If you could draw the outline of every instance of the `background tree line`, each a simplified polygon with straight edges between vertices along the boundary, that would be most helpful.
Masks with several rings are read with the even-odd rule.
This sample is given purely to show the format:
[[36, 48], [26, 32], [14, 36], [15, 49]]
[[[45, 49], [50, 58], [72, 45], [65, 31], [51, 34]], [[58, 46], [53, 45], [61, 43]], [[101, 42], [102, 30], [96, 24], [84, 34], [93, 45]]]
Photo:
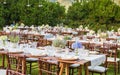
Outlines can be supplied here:
[[[48, 24], [52, 26], [54, 26], [60, 23], [63, 23], [68, 26], [73, 28], [78, 27], [82, 24], [86, 26], [87, 25], [89, 25], [89, 27], [94, 29], [101, 28], [105, 30], [107, 29], [111, 29], [115, 28], [116, 30], [119, 26], [120, 28], [120, 6], [116, 5], [115, 3], [110, 0], [81, 0], [81, 2], [77, 1], [70, 7], [69, 8], [67, 13], [65, 13], [65, 9], [64, 6], [60, 6], [60, 4], [56, 2], [54, 3], [47, 0], [29, 0], [30, 2], [29, 1], [30, 6], [28, 8], [28, 0], [7, 0], [6, 4], [1, 0], [0, 3], [0, 27], [2, 27], [5, 25], [9, 25], [14, 21], [18, 22], [21, 21], [25, 23], [27, 25], [37, 25]], [[42, 5], [43, 6], [38, 6], [38, 5]]]
[[[29, 2], [28, 4], [28, 0], [6, 0], [6, 4], [3, 3], [5, 2], [1, 2], [0, 5], [0, 11], [1, 9], [0, 18], [1, 22], [0, 23], [1, 27], [3, 25], [10, 25], [13, 21], [17, 22], [22, 21], [27, 25], [35, 25], [48, 24], [53, 26], [57, 24], [61, 23], [62, 19], [66, 16], [63, 15], [65, 15], [64, 11], [65, 13], [65, 8], [58, 3], [55, 3], [43, 0], [29, 0]], [[29, 3], [30, 6], [28, 6]]]

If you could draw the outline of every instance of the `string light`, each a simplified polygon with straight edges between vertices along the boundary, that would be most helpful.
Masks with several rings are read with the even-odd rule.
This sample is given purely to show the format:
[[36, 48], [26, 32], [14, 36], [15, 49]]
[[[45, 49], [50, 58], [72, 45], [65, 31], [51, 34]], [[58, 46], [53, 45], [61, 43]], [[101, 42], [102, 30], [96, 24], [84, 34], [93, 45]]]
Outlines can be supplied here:
[[31, 7], [30, 6], [29, 0], [28, 1], [27, 7]]
[[44, 5], [40, 4], [40, 0], [39, 1], [39, 3], [38, 7], [42, 7]]
[[6, 0], [4, 0], [3, 4], [7, 4]]
[[44, 5], [39, 4], [38, 7], [42, 7]]

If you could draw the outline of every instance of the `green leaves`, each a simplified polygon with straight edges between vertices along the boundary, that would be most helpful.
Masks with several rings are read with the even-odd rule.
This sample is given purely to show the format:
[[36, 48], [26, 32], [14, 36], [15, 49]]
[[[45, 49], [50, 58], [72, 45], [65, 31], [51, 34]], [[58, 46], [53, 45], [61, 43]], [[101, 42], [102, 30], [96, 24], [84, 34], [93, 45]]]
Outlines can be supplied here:
[[[80, 24], [87, 25], [86, 24], [96, 25], [100, 24], [101, 25], [105, 24], [106, 27], [109, 27], [106, 25], [113, 24], [120, 24], [120, 7], [110, 0], [92, 0], [86, 1], [88, 0], [81, 0], [83, 1], [82, 3], [78, 2], [73, 4], [69, 9], [67, 15], [67, 20], [68, 18], [71, 22], [68, 23], [72, 25], [71, 26], [77, 23], [78, 24], [79, 24], [78, 26], [76, 26], [77, 28]], [[95, 27], [94, 25], [93, 29]], [[72, 22], [74, 23], [71, 23]]]
[[[25, 24], [30, 26], [31, 25], [37, 25], [48, 24], [52, 26], [56, 25], [61, 22], [63, 17], [64, 19], [65, 15], [65, 10], [63, 6], [59, 6], [61, 5], [58, 3], [53, 3], [48, 1], [42, 0], [40, 0], [40, 3], [39, 0], [30, 0], [29, 5], [30, 3], [30, 7], [27, 7], [28, 2], [26, 1], [28, 0], [7, 0], [7, 4], [6, 5], [2, 4], [1, 3], [0, 9], [1, 11], [0, 12], [2, 11], [2, 14], [0, 13], [0, 20], [3, 22], [0, 22], [0, 26], [2, 24], [3, 26], [6, 22], [7, 25], [10, 25], [13, 21], [20, 22], [18, 21], [23, 21]], [[43, 5], [41, 7], [37, 6], [39, 5]], [[3, 16], [3, 20], [2, 18]], [[3, 21], [4, 20], [6, 21]]]
[[[112, 24], [120, 24], [120, 7], [110, 0], [80, 0], [81, 1], [83, 2], [79, 2], [79, 0], [77, 0], [73, 0], [76, 1], [69, 9], [67, 13], [65, 13], [65, 9], [64, 6], [60, 6], [60, 4], [56, 2], [56, 3], [49, 2], [48, 0], [29, 0], [30, 7], [27, 7], [28, 3], [27, 0], [7, 0], [7, 4], [0, 3], [0, 25], [1, 29], [4, 25], [9, 25], [14, 21], [18, 22], [21, 21], [25, 23], [25, 25], [37, 25], [48, 24], [52, 26], [54, 26], [60, 23], [64, 23], [63, 22], [70, 27], [77, 28], [75, 27], [79, 27], [80, 24], [83, 24], [88, 25], [86, 24], [95, 25], [104, 25], [104, 24], [108, 27], [107, 25]], [[43, 5], [41, 7], [37, 6], [39, 5]], [[93, 26], [92, 27], [93, 29]]]

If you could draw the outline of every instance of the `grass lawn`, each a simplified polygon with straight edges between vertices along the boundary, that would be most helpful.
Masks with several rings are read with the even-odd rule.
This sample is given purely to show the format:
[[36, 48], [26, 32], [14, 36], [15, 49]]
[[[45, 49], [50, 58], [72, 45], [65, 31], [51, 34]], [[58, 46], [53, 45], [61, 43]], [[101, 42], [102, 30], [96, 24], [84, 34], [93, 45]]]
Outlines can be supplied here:
[[[112, 66], [111, 65], [108, 69], [107, 75], [114, 75], [114, 67]], [[38, 69], [33, 69], [32, 71], [32, 75], [38, 75], [39, 71], [38, 73]], [[93, 74], [96, 75], [101, 75], [99, 74]], [[84, 75], [84, 70], [83, 73], [82, 75]], [[42, 75], [46, 75], [48, 74], [44, 74]], [[120, 73], [118, 74], [119, 75], [120, 75]], [[75, 75], [77, 75], [76, 73]], [[63, 75], [64, 75], [64, 74], [63, 73]]]

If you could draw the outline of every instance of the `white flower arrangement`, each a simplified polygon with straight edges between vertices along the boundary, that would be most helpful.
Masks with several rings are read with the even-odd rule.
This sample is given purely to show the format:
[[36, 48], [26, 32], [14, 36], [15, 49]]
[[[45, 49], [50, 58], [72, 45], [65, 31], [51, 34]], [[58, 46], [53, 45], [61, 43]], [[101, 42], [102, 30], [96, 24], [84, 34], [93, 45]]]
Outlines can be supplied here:
[[39, 27], [41, 29], [43, 29], [44, 28], [44, 24]]
[[107, 33], [102, 32], [102, 33], [99, 34], [101, 38], [107, 38], [108, 37]]
[[5, 45], [5, 40], [7, 40], [7, 36], [3, 35], [4, 36], [0, 36], [0, 40], [2, 40], [4, 45]]
[[20, 26], [23, 27], [26, 25], [23, 23], [21, 23]]
[[4, 36], [0, 36], [0, 40], [3, 40], [1, 41], [6, 40], [7, 40], [7, 36], [3, 35]]
[[120, 28], [118, 28], [118, 32], [120, 33]]
[[13, 27], [9, 26], [11, 27], [8, 27], [11, 32], [13, 29]]
[[101, 29], [100, 28], [97, 32], [99, 35], [101, 33]]
[[83, 25], [80, 25], [79, 28], [83, 29]]
[[86, 25], [85, 30], [89, 30], [87, 26]]
[[93, 34], [96, 32], [92, 30], [91, 29], [89, 33], [93, 35]]
[[49, 28], [50, 27], [47, 23], [45, 26], [45, 28]]
[[66, 41], [64, 40], [59, 39], [55, 39], [52, 44], [54, 47], [65, 48], [66, 44]]
[[33, 24], [30, 28], [33, 30], [35, 30], [35, 28]]

